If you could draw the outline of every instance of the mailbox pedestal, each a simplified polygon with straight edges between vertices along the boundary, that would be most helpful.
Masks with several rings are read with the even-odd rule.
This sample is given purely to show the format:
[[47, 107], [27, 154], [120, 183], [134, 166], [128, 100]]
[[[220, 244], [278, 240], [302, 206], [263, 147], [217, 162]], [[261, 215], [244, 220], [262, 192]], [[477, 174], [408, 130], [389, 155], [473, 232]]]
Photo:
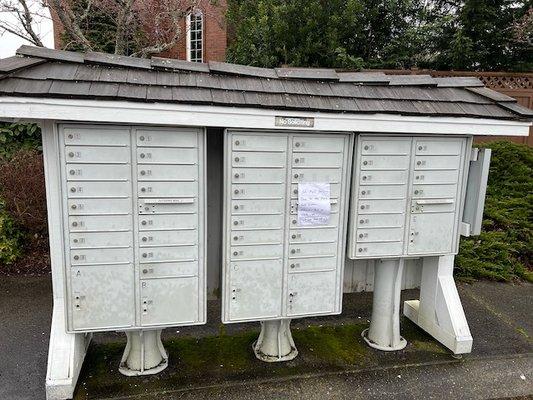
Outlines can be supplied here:
[[392, 260], [379, 260], [375, 265], [374, 290], [372, 316], [370, 328], [363, 331], [362, 336], [369, 346], [380, 350], [387, 351], [401, 350], [405, 347], [407, 343], [405, 339], [400, 336], [400, 324], [399, 319], [401, 286], [404, 261], [403, 259], [394, 259]]
[[290, 319], [282, 319], [284, 320], [265, 321], [261, 321], [261, 331], [257, 341], [253, 345], [253, 349], [256, 356], [260, 361], [271, 362], [288, 361], [293, 359], [299, 354], [295, 346], [290, 329]]
[[161, 340], [161, 334], [162, 330], [139, 330], [130, 332], [126, 332], [127, 340], [127, 344], [123, 354], [119, 370], [123, 375], [130, 376], [149, 375], [158, 373], [165, 369], [168, 365], [168, 357]]

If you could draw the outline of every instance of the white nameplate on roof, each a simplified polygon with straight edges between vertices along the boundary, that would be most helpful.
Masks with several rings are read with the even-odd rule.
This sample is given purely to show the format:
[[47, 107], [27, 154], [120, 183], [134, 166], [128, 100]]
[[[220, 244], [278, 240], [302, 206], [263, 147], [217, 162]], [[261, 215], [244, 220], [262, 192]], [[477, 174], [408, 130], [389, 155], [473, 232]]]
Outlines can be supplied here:
[[331, 211], [330, 192], [330, 183], [307, 182], [307, 183], [298, 183], [298, 225], [326, 225], [329, 223]]
[[275, 126], [279, 126], [300, 127], [314, 127], [314, 118], [310, 117], [293, 117], [279, 116], [275, 116]]

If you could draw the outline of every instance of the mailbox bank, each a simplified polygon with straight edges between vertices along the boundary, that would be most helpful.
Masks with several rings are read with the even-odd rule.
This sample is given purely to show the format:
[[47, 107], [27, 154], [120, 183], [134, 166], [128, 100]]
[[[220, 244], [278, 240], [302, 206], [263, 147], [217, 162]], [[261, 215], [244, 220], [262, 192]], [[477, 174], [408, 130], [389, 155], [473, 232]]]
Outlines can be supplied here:
[[293, 359], [298, 351], [290, 333], [290, 318], [341, 313], [344, 271], [368, 260], [374, 263], [374, 301], [371, 326], [363, 337], [371, 346], [388, 351], [406, 346], [399, 329], [400, 297], [404, 268], [415, 260], [423, 266], [418, 280], [421, 298], [404, 303], [403, 313], [455, 353], [470, 352], [472, 340], [453, 279], [453, 260], [461, 236], [479, 233], [490, 153], [471, 148], [474, 135], [528, 135], [532, 112], [517, 105], [514, 99], [489, 90], [474, 78], [432, 78], [428, 76], [390, 76], [374, 73], [353, 73], [324, 69], [266, 69], [213, 62], [205, 64], [155, 58], [149, 60], [95, 53], [82, 54], [23, 46], [15, 57], [0, 60], [0, 118], [38, 122], [42, 126], [47, 193], [54, 302], [46, 384], [48, 399], [71, 398], [92, 333], [104, 331], [124, 331], [128, 339], [120, 369], [126, 376], [160, 372], [169, 363], [159, 335], [164, 327], [206, 323], [206, 296], [221, 293], [223, 323], [261, 321], [261, 333], [253, 347], [257, 357], [268, 362]]

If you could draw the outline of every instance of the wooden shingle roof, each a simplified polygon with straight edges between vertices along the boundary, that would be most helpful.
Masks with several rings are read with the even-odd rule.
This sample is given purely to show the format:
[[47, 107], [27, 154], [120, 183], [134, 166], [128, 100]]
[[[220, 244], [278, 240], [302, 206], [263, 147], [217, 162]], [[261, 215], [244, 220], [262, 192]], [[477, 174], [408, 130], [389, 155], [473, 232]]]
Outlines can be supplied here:
[[26, 46], [22, 46], [14, 57], [0, 60], [0, 96], [19, 96], [182, 103], [224, 106], [353, 113], [382, 113], [406, 115], [472, 117], [503, 119], [529, 120], [533, 115], [532, 111], [517, 104], [515, 99], [486, 88], [476, 78], [433, 78], [428, 75], [387, 75], [375, 72], [342, 72], [330, 69], [283, 68], [269, 69], [217, 62], [197, 63], [161, 58], [143, 59], [92, 52], [86, 54]]

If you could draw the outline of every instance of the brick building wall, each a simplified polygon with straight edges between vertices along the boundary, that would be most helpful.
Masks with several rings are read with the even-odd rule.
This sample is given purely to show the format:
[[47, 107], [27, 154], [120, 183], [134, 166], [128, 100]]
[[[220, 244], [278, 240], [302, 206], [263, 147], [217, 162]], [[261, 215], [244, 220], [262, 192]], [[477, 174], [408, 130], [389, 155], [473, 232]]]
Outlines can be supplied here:
[[[199, 8], [202, 12], [204, 19], [203, 34], [204, 62], [211, 61], [225, 61], [227, 42], [227, 32], [225, 18], [227, 4], [226, 0], [218, 0], [215, 5], [208, 1], [202, 2]], [[159, 56], [171, 58], [186, 59], [186, 22], [184, 18], [181, 24], [183, 35], [179, 42], [171, 49], [160, 54]], [[62, 37], [63, 27], [53, 10], [51, 11], [54, 29], [54, 42], [57, 49], [63, 48]], [[157, 2], [163, 0], [153, 0]]]

